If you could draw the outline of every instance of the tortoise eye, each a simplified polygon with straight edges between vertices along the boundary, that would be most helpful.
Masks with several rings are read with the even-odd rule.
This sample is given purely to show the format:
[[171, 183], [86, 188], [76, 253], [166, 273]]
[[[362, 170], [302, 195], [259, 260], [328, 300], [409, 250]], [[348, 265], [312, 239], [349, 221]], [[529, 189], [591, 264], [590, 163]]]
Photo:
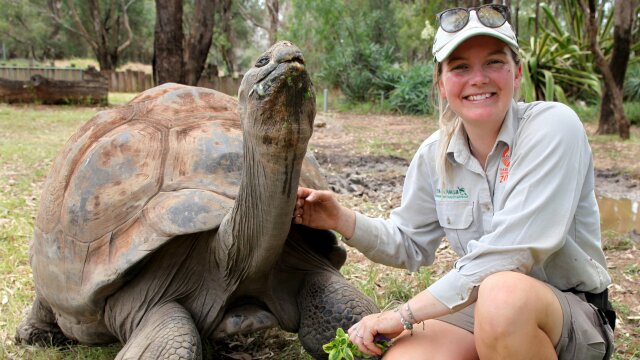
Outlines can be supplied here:
[[256, 61], [255, 67], [261, 67], [269, 63], [270, 59], [268, 56], [264, 56], [260, 58]]

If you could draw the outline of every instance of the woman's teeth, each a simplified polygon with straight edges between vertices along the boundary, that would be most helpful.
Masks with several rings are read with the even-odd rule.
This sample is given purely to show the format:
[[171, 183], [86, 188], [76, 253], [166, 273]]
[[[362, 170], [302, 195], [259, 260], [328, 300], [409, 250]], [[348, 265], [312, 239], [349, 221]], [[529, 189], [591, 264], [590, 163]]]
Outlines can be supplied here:
[[475, 101], [483, 100], [490, 97], [491, 95], [491, 93], [487, 93], [485, 94], [475, 95], [471, 95], [467, 97], [468, 100]]

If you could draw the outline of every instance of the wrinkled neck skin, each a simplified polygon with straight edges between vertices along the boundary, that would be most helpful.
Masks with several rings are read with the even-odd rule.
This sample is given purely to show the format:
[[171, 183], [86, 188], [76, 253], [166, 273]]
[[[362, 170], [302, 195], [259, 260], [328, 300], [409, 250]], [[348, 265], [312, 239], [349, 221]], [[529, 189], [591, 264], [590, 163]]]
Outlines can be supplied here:
[[[299, 124], [301, 120], [293, 118], [293, 112], [302, 113], [300, 108], [292, 111], [266, 114], [259, 114], [258, 118], [266, 119], [260, 124], [249, 125], [243, 124], [244, 167], [238, 194], [233, 208], [223, 221], [218, 232], [219, 239], [216, 256], [219, 267], [227, 278], [227, 285], [234, 287], [242, 280], [242, 287], [261, 287], [280, 254], [290, 229], [292, 212], [295, 204], [297, 188], [302, 164], [312, 129], [312, 124]], [[256, 107], [256, 111], [273, 107]], [[257, 276], [256, 281], [249, 281]]]

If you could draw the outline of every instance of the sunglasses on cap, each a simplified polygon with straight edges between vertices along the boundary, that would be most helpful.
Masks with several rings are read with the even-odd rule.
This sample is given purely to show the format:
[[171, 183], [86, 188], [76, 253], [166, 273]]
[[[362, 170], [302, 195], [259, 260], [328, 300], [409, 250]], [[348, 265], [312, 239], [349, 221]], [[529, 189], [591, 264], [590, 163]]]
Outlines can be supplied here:
[[468, 24], [471, 11], [475, 11], [478, 19], [484, 26], [491, 28], [498, 28], [508, 21], [509, 17], [509, 8], [506, 6], [498, 4], [489, 4], [478, 7], [464, 8], [456, 8], [448, 9], [437, 14], [436, 16], [441, 27], [445, 32], [452, 33], [460, 31]]

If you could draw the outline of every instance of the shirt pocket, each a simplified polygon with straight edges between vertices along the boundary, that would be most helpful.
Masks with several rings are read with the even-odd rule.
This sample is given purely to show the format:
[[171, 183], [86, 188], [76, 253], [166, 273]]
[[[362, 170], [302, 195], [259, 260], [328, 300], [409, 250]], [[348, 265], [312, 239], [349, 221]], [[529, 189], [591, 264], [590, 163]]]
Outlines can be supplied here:
[[441, 201], [436, 204], [436, 208], [439, 224], [444, 229], [452, 249], [459, 255], [466, 254], [465, 248], [468, 241], [476, 235], [471, 226], [474, 218], [473, 214], [474, 202], [470, 201]]

